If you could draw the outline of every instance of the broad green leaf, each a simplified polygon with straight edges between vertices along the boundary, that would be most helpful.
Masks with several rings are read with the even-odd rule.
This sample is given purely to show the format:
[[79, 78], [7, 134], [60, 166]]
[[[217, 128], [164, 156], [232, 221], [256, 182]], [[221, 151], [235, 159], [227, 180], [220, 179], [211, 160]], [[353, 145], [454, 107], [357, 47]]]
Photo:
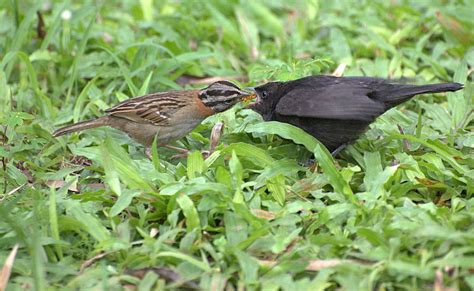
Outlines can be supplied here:
[[330, 280], [330, 276], [337, 271], [334, 269], [324, 269], [318, 272], [318, 273], [312, 281], [310, 287], [311, 290], [319, 291], [323, 291], [329, 289], [332, 284]]
[[199, 217], [196, 209], [193, 202], [187, 195], [183, 194], [179, 194], [176, 200], [178, 204], [182, 210], [184, 215], [186, 218], [186, 223], [188, 231], [190, 231], [194, 229], [198, 229], [199, 230], [201, 226]]
[[246, 159], [253, 162], [259, 166], [264, 167], [274, 161], [272, 157], [268, 153], [268, 152], [253, 145], [239, 142], [232, 144], [225, 148], [222, 152], [225, 153], [230, 153], [234, 152], [238, 156]]
[[267, 187], [269, 191], [272, 195], [275, 200], [281, 205], [284, 205], [286, 197], [285, 178], [282, 174], [269, 178], [266, 182]]
[[286, 177], [296, 177], [299, 171], [303, 171], [306, 169], [293, 160], [285, 159], [283, 160], [277, 160], [267, 166], [264, 170], [255, 180], [257, 182], [256, 187], [258, 187], [264, 184], [266, 180], [279, 175], [283, 175]]
[[232, 179], [231, 175], [227, 169], [223, 167], [219, 166], [217, 168], [215, 176], [218, 183], [223, 184], [229, 187], [232, 187]]
[[193, 257], [190, 256], [179, 252], [173, 251], [164, 251], [157, 254], [155, 255], [158, 257], [170, 257], [178, 259], [189, 263], [193, 265], [206, 272], [210, 272], [211, 270], [210, 266], [206, 263], [198, 260]]
[[11, 163], [7, 163], [9, 164], [6, 166], [7, 173], [6, 173], [10, 178], [14, 180], [17, 185], [22, 185], [28, 182], [28, 180], [24, 173], [23, 173], [16, 167]]
[[69, 215], [80, 223], [81, 228], [88, 233], [95, 239], [99, 242], [103, 242], [110, 239], [110, 235], [109, 231], [105, 228], [99, 219], [91, 214], [84, 212], [81, 205], [78, 201], [73, 201], [71, 200], [66, 203], [66, 208], [68, 215]]
[[141, 281], [140, 282], [138, 286], [138, 290], [141, 291], [147, 291], [152, 290], [153, 287], [159, 278], [159, 277], [156, 273], [152, 271], [148, 271]]
[[105, 141], [105, 145], [115, 170], [118, 174], [121, 181], [125, 184], [132, 188], [139, 189], [146, 191], [153, 191], [153, 189], [140, 173], [140, 171], [134, 162], [131, 160], [129, 155], [108, 136]]
[[195, 152], [190, 153], [187, 158], [187, 174], [189, 179], [192, 179], [196, 177], [196, 174], [200, 175], [201, 174], [205, 171], [205, 164], [201, 152], [197, 151], [193, 151]]
[[294, 229], [291, 233], [282, 233], [281, 236], [276, 235], [276, 240], [274, 245], [272, 247], [272, 252], [276, 254], [278, 254], [284, 251], [288, 246], [298, 235], [301, 232], [302, 228], [296, 228], [298, 229]]
[[100, 147], [101, 152], [102, 156], [102, 162], [104, 167], [105, 175], [105, 181], [106, 183], [115, 194], [120, 197], [122, 193], [121, 188], [119, 177], [119, 176], [115, 168], [112, 158], [109, 153], [106, 145], [102, 144]]
[[209, 168], [221, 155], [221, 151], [217, 150], [218, 151], [215, 151], [210, 155], [206, 158], [205, 163], [205, 168]]
[[364, 184], [366, 185], [367, 191], [371, 193], [374, 198], [378, 198], [380, 196], [385, 193], [384, 186], [397, 170], [399, 165], [392, 166], [388, 166], [384, 169], [382, 169], [380, 154], [377, 152], [374, 153], [366, 152], [364, 157], [366, 170], [366, 174], [364, 178]]
[[352, 190], [349, 185], [344, 179], [340, 172], [337, 169], [334, 163], [334, 161], [331, 155], [326, 148], [318, 144], [314, 150], [314, 154], [319, 164], [325, 173], [328, 177], [335, 191], [346, 196], [347, 199], [354, 203], [356, 201], [353, 195]]
[[283, 138], [291, 140], [296, 143], [305, 146], [309, 151], [313, 152], [317, 145], [322, 144], [313, 137], [307, 133], [303, 130], [290, 124], [273, 121], [269, 121], [255, 124], [247, 127], [245, 131], [250, 133], [269, 134], [275, 134]]
[[246, 283], [251, 283], [255, 282], [258, 278], [258, 273], [259, 265], [258, 260], [254, 258], [248, 254], [242, 251], [238, 250], [234, 250], [234, 254], [236, 257], [238, 261], [241, 268], [243, 277]]
[[227, 239], [229, 246], [235, 246], [249, 237], [247, 233], [248, 226], [244, 219], [235, 213], [228, 211], [224, 213], [224, 222], [226, 226], [225, 230]]
[[159, 195], [164, 195], [169, 196], [174, 195], [178, 193], [184, 193], [190, 195], [208, 192], [225, 194], [229, 192], [230, 186], [219, 183], [207, 182], [205, 178], [196, 178], [186, 183], [181, 182], [171, 183], [160, 188]]
[[367, 228], [359, 228], [357, 231], [358, 235], [359, 235], [363, 237], [369, 241], [372, 245], [377, 246], [384, 246], [385, 248], [386, 244], [385, 239], [377, 232], [371, 229]]
[[132, 190], [125, 190], [118, 198], [117, 200], [110, 210], [110, 216], [115, 216], [119, 214], [126, 208], [130, 205], [134, 197], [139, 196], [140, 192]]
[[233, 177], [233, 183], [235, 191], [234, 198], [235, 199], [233, 199], [235, 203], [243, 203], [243, 199], [241, 191], [241, 186], [243, 182], [243, 168], [235, 152], [236, 151], [232, 151], [232, 157], [230, 161], [229, 160], [229, 165], [230, 171]]

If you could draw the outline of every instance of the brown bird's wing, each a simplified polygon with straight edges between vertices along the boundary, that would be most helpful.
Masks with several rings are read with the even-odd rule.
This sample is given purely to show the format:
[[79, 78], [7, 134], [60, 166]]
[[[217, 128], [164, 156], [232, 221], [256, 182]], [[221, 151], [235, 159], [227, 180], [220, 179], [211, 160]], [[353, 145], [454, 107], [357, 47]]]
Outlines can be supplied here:
[[183, 107], [189, 100], [190, 91], [170, 91], [168, 92], [160, 92], [130, 99], [122, 102], [111, 108], [105, 111], [107, 114], [113, 116], [127, 119], [134, 122], [141, 123], [150, 123], [161, 126], [165, 126], [169, 125], [169, 118]]
[[384, 103], [370, 97], [371, 89], [363, 84], [351, 84], [337, 83], [326, 86], [303, 86], [291, 90], [281, 98], [276, 107], [276, 113], [281, 115], [327, 119], [349, 120], [372, 121], [387, 110]]

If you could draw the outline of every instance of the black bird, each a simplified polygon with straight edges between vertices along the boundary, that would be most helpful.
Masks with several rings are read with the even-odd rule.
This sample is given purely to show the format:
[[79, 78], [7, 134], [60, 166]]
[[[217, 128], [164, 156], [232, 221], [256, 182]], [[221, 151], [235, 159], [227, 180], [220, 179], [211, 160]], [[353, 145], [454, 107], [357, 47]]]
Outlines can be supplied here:
[[388, 110], [419, 94], [462, 90], [463, 85], [458, 83], [448, 83], [424, 85], [414, 85], [398, 84], [384, 79], [368, 77], [344, 77], [322, 76], [310, 76], [287, 82], [270, 82], [254, 88], [257, 94], [256, 102], [248, 106], [260, 114], [265, 121], [276, 121], [288, 123], [301, 128], [323, 143], [334, 155], [346, 145], [356, 140], [376, 118]]

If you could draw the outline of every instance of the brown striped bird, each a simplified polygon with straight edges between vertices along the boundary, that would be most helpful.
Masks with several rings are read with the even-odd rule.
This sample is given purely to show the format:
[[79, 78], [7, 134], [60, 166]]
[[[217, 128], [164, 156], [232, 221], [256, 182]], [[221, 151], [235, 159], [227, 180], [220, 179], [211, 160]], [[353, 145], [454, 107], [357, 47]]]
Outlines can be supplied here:
[[60, 128], [53, 133], [54, 137], [101, 126], [109, 126], [121, 130], [148, 149], [156, 137], [158, 146], [163, 146], [183, 137], [191, 131], [207, 117], [226, 110], [240, 101], [255, 98], [255, 92], [241, 89], [230, 81], [218, 81], [201, 90], [180, 90], [154, 93], [124, 101], [105, 111], [106, 115], [95, 119], [80, 122]]

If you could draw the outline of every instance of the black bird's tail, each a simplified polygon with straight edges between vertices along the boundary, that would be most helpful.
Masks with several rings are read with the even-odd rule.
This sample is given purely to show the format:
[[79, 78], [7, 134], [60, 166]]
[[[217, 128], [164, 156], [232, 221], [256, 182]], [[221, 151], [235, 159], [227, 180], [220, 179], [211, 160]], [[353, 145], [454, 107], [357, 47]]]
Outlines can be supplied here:
[[457, 91], [463, 88], [463, 84], [457, 83], [443, 83], [441, 84], [417, 85], [394, 85], [389, 89], [377, 91], [375, 97], [380, 100], [381, 100], [390, 108], [402, 103], [408, 100], [414, 96], [419, 94], [434, 93], [445, 92], [450, 91], [452, 92]]

